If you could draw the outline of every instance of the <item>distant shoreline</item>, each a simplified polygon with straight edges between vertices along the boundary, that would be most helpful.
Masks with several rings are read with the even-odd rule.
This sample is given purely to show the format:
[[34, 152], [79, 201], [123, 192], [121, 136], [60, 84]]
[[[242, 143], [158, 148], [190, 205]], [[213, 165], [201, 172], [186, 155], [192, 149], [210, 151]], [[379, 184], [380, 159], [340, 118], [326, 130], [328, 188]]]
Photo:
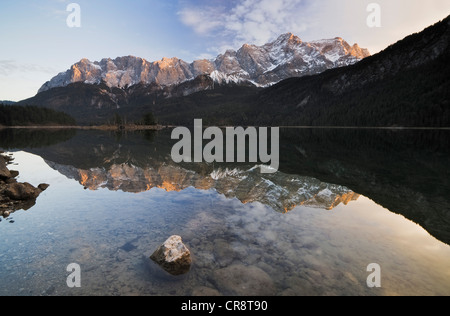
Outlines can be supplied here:
[[41, 126], [37, 125], [35, 126], [0, 126], [0, 130], [7, 129], [39, 129], [58, 130], [67, 129], [88, 130], [92, 130], [115, 131], [130, 131], [147, 130], [151, 130], [155, 131], [162, 130], [166, 128], [170, 128], [170, 126], [155, 125], [155, 126], [132, 125], [116, 126], [103, 125], [97, 126]]
[[378, 130], [432, 130], [450, 130], [450, 127], [368, 127], [346, 126], [280, 126], [280, 128], [291, 129], [364, 129], [371, 130], [369, 129]]
[[[9, 129], [42, 129], [57, 130], [66, 129], [89, 130], [118, 131], [117, 130], [128, 131], [151, 130], [156, 131], [178, 127], [173, 125], [159, 125], [151, 126], [135, 125], [113, 126], [108, 125], [90, 126], [38, 126], [40, 125], [32, 126], [0, 126], [0, 130]], [[450, 127], [374, 127], [352, 126], [275, 126], [284, 129], [350, 129], [373, 130], [450, 130]], [[218, 126], [223, 129], [232, 126]], [[204, 128], [211, 127], [205, 125]], [[255, 128], [260, 126], [251, 126]]]

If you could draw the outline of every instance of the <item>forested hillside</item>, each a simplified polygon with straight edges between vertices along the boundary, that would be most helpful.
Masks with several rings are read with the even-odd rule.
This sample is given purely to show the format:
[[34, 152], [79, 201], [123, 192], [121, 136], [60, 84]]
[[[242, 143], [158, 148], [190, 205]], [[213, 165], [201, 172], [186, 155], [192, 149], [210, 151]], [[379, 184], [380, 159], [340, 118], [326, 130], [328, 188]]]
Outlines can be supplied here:
[[43, 125], [61, 125], [65, 126], [72, 125], [76, 125], [75, 119], [64, 113], [49, 109], [32, 106], [21, 106], [0, 104], [0, 125], [7, 126], [20, 126]]

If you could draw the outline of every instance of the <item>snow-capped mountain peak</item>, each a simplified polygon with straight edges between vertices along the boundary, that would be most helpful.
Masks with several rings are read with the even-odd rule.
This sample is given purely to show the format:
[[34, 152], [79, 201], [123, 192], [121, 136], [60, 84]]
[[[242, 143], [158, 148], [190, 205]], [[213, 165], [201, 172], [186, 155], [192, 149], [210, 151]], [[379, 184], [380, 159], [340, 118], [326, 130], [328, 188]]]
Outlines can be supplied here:
[[356, 44], [350, 46], [346, 41], [339, 37], [333, 39], [319, 40], [310, 42], [310, 45], [315, 48], [324, 56], [329, 60], [335, 63], [338, 62], [340, 67], [340, 64], [345, 65], [347, 60], [340, 63], [339, 62], [340, 59], [348, 59], [352, 57], [359, 60], [367, 57], [371, 55], [367, 49], [362, 49]]
[[352, 64], [370, 55], [367, 49], [362, 49], [356, 44], [351, 46], [341, 38], [304, 42], [298, 37], [291, 33], [281, 34], [275, 41], [260, 46], [244, 44], [238, 51], [228, 50], [213, 60], [199, 60], [189, 63], [177, 58], [164, 58], [158, 61], [150, 62], [142, 58], [131, 56], [119, 57], [115, 59], [107, 58], [103, 59], [99, 62], [93, 62], [85, 57], [68, 70], [59, 74], [42, 86], [39, 92], [47, 91], [53, 88], [66, 86], [72, 83], [81, 82], [88, 84], [97, 84], [104, 82], [110, 87], [126, 88], [140, 83], [149, 84], [155, 83], [164, 86], [170, 86], [194, 79], [200, 75], [209, 75], [215, 81], [219, 83], [237, 83], [242, 82], [251, 83], [258, 86], [268, 86], [290, 77], [297, 77], [319, 73], [328, 69]]

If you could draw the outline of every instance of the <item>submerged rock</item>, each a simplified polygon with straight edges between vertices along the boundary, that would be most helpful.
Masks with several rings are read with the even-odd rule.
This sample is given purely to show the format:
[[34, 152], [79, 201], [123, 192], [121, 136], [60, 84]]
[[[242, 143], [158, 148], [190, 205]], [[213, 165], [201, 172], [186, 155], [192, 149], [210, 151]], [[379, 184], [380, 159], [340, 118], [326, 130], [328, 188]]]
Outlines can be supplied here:
[[192, 296], [212, 297], [213, 296], [222, 296], [220, 292], [218, 290], [211, 288], [203, 286], [201, 286], [196, 288], [195, 288], [192, 293]]
[[236, 264], [226, 268], [220, 269], [214, 272], [214, 283], [222, 294], [232, 296], [271, 296], [275, 295], [276, 290], [274, 282], [268, 274], [259, 268], [254, 266], [245, 266], [240, 264]]
[[225, 267], [228, 266], [234, 261], [236, 254], [230, 246], [228, 242], [222, 239], [216, 239], [214, 242], [214, 256], [216, 260], [216, 261], [221, 267]]
[[154, 252], [150, 258], [164, 269], [164, 270], [173, 275], [181, 275], [189, 272], [192, 262], [191, 254], [188, 248], [184, 245], [180, 236], [172, 236], [167, 240]]

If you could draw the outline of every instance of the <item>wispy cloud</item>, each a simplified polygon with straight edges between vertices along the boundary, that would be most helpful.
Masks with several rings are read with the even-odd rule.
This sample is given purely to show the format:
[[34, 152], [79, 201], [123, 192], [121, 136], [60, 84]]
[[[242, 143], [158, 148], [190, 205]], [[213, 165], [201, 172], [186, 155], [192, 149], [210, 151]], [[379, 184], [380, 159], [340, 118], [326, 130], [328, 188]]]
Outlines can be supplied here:
[[270, 0], [245, 0], [232, 9], [230, 14], [226, 16], [226, 20], [225, 27], [228, 32], [235, 33], [235, 40], [241, 42], [247, 42], [260, 45], [265, 43], [284, 32], [294, 32], [298, 33], [306, 30], [306, 24], [300, 18], [301, 14], [305, 9], [304, 1], [294, 0], [280, 0], [276, 1]]
[[235, 1], [233, 7], [187, 5], [178, 12], [181, 21], [187, 26], [192, 28], [198, 35], [210, 37], [214, 37], [218, 43], [221, 38], [223, 43], [227, 43], [228, 47], [232, 45], [236, 47], [245, 43], [256, 44], [260, 45], [266, 43], [282, 33], [289, 32], [295, 32], [299, 33], [305, 30], [307, 26], [307, 21], [300, 19], [307, 7], [304, 0], [243, 0], [241, 1]]
[[57, 74], [57, 70], [51, 67], [43, 66], [35, 64], [25, 63], [19, 63], [14, 60], [0, 60], [0, 76], [9, 76], [18, 73], [28, 73], [32, 72], [37, 73], [43, 73], [53, 75]]
[[224, 22], [224, 13], [221, 8], [213, 7], [208, 7], [201, 10], [197, 8], [191, 7], [187, 7], [179, 11], [178, 14], [182, 22], [186, 25], [192, 28], [198, 34], [202, 35], [206, 35], [211, 34], [212, 31], [223, 28]]
[[450, 13], [450, 2], [446, 0], [429, 0], [426, 4], [422, 1], [416, 0], [376, 0], [382, 6], [382, 28], [369, 28], [366, 22], [368, 13], [367, 7], [373, 0], [260, 0], [230, 0], [225, 8], [216, 5], [217, 1], [185, 0], [179, 3], [182, 7], [178, 13], [181, 21], [199, 35], [209, 40], [211, 48], [223, 52], [224, 48], [239, 48], [243, 43], [262, 45], [284, 33], [291, 32], [306, 41], [340, 36], [352, 43], [357, 43], [376, 52], [412, 33], [417, 32], [445, 17]]
[[0, 75], [6, 76], [17, 69], [17, 66], [16, 66], [14, 61], [12, 60], [0, 60]]

